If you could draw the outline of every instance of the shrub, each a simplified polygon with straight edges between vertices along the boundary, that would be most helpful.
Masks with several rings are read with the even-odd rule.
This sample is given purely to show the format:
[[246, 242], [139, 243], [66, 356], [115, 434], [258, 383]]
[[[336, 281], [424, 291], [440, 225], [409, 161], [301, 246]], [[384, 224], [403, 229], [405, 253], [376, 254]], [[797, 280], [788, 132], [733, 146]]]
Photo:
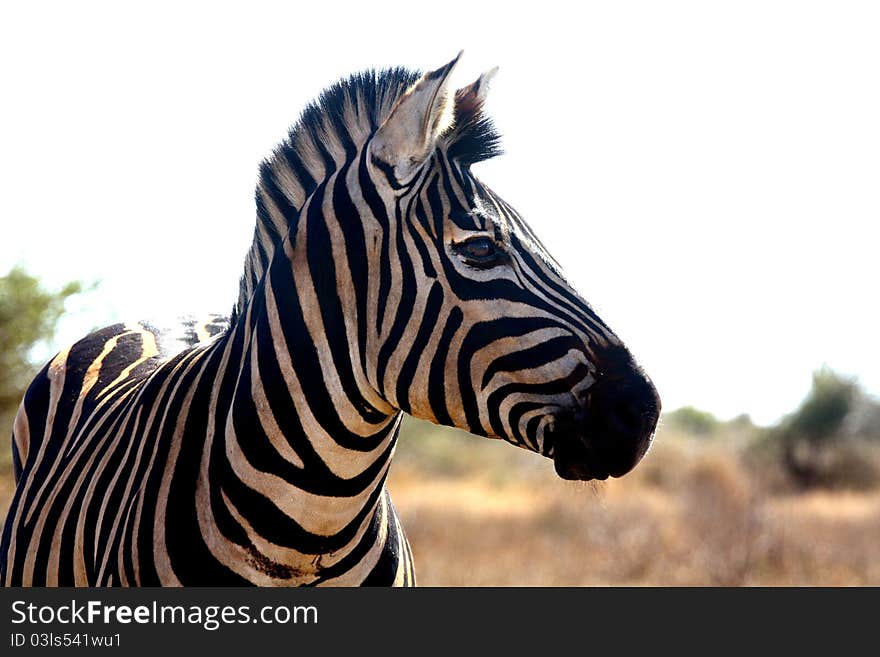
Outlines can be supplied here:
[[880, 434], [876, 427], [866, 427], [866, 422], [877, 416], [866, 402], [867, 398], [854, 380], [843, 376], [827, 368], [822, 368], [814, 373], [811, 389], [799, 407], [776, 426], [767, 431], [756, 453], [770, 454], [775, 456], [791, 482], [799, 488], [868, 488], [880, 484], [880, 461], [876, 458], [878, 450], [864, 441], [864, 436]]
[[692, 406], [685, 406], [674, 411], [664, 414], [664, 421], [671, 427], [679, 430], [685, 433], [698, 436], [707, 436], [715, 433], [718, 429], [721, 423], [712, 413], [698, 409]]

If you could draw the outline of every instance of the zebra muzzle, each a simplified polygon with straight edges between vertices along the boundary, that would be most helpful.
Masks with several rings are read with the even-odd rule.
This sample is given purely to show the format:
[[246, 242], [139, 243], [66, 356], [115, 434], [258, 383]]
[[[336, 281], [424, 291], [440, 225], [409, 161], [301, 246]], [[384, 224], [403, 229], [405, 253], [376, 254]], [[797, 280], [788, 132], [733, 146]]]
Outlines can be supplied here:
[[660, 399], [650, 379], [637, 369], [627, 376], [603, 377], [590, 387], [585, 404], [557, 419], [550, 437], [555, 468], [558, 475], [564, 479], [585, 480], [622, 476], [632, 470], [649, 450], [660, 412]]

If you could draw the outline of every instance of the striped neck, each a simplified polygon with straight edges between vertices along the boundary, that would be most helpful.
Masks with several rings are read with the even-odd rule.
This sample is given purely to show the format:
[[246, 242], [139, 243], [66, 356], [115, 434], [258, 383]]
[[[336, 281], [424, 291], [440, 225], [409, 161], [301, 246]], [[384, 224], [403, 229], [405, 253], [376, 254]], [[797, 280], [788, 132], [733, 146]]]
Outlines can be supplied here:
[[[218, 418], [202, 460], [199, 509], [213, 511], [214, 519], [200, 518], [200, 524], [215, 557], [252, 581], [269, 583], [312, 583], [331, 576], [347, 556], [379, 541], [377, 517], [385, 512], [384, 484], [398, 435], [401, 413], [385, 402], [367, 381], [357, 340], [350, 342], [339, 299], [347, 293], [337, 291], [332, 261], [320, 241], [326, 218], [301, 216], [295, 233], [281, 243], [246, 307], [222, 342], [221, 372], [212, 395], [212, 417]], [[302, 214], [321, 210], [321, 186]]]

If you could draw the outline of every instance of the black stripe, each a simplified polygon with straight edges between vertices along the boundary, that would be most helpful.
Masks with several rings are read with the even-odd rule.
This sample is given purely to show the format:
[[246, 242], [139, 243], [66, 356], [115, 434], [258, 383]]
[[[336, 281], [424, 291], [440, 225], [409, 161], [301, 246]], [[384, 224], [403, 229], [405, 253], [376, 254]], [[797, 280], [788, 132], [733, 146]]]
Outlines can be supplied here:
[[306, 255], [309, 263], [311, 278], [318, 301], [323, 322], [324, 334], [329, 346], [334, 368], [346, 397], [358, 412], [363, 420], [370, 423], [379, 422], [386, 416], [366, 402], [358, 387], [352, 367], [349, 342], [347, 337], [345, 321], [337, 284], [336, 265], [332, 256], [332, 247], [330, 235], [321, 207], [324, 195], [329, 192], [322, 186], [317, 191], [307, 210], [308, 247]]
[[[360, 159], [358, 172], [359, 182], [363, 197], [370, 209], [372, 215], [380, 225], [381, 233], [381, 241], [379, 254], [388, 254], [389, 240], [390, 220], [387, 214], [384, 202], [380, 196], [369, 174], [366, 158], [367, 158], [366, 148], [364, 148]], [[379, 269], [379, 280], [378, 301], [376, 321], [376, 331], [380, 333], [391, 283], [391, 272], [389, 258], [380, 256]]]
[[446, 396], [445, 379], [446, 360], [449, 356], [449, 351], [452, 339], [462, 324], [463, 312], [456, 306], [450, 313], [445, 325], [440, 339], [438, 343], [436, 354], [430, 366], [428, 390], [429, 400], [433, 413], [440, 424], [450, 426], [454, 425], [448, 409]]
[[479, 411], [476, 392], [470, 382], [471, 361], [478, 350], [495, 340], [505, 337], [519, 337], [540, 329], [556, 326], [552, 319], [540, 317], [527, 317], [525, 318], [501, 318], [478, 323], [472, 326], [465, 337], [458, 353], [458, 383], [468, 430], [473, 433], [485, 435], [487, 431], [482, 425], [479, 419]]
[[496, 435], [502, 436], [506, 434], [504, 424], [500, 414], [500, 407], [505, 398], [512, 394], [526, 392], [532, 395], [541, 396], [549, 396], [563, 394], [572, 390], [572, 382], [584, 379], [589, 372], [586, 366], [582, 364], [578, 364], [569, 375], [561, 378], [537, 383], [527, 382], [515, 382], [504, 385], [490, 393], [486, 403], [490, 424]]
[[534, 369], [563, 357], [571, 349], [575, 347], [574, 341], [570, 335], [556, 337], [523, 350], [511, 351], [496, 359], [486, 368], [482, 382], [482, 388], [486, 387], [494, 375], [500, 372]]
[[423, 318], [397, 379], [397, 401], [402, 410], [409, 412], [411, 408], [409, 394], [419, 361], [426, 347], [435, 326], [443, 301], [443, 293], [441, 285], [435, 281], [432, 286], [424, 309]]

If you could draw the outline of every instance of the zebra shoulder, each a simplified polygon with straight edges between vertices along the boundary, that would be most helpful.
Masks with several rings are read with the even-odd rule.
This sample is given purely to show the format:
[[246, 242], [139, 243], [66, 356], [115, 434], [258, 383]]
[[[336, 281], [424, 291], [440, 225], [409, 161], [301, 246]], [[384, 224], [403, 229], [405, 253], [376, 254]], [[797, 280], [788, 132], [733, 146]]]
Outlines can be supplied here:
[[68, 428], [86, 415], [103, 395], [121, 383], [146, 376], [157, 367], [163, 359], [152, 330], [139, 323], [118, 323], [95, 330], [60, 350], [40, 371], [30, 383], [24, 395], [13, 425], [13, 455], [14, 473], [19, 478], [31, 452], [47, 441], [60, 440], [69, 432]]
[[75, 422], [79, 418], [86, 417], [103, 400], [147, 377], [165, 362], [181, 352], [212, 339], [225, 332], [229, 320], [219, 315], [210, 315], [203, 318], [186, 317], [169, 327], [150, 321], [118, 323], [95, 330], [60, 351], [48, 362], [31, 382], [24, 396], [13, 426], [13, 460], [15, 474], [20, 475], [29, 453], [35, 446], [59, 432], [65, 422]]

